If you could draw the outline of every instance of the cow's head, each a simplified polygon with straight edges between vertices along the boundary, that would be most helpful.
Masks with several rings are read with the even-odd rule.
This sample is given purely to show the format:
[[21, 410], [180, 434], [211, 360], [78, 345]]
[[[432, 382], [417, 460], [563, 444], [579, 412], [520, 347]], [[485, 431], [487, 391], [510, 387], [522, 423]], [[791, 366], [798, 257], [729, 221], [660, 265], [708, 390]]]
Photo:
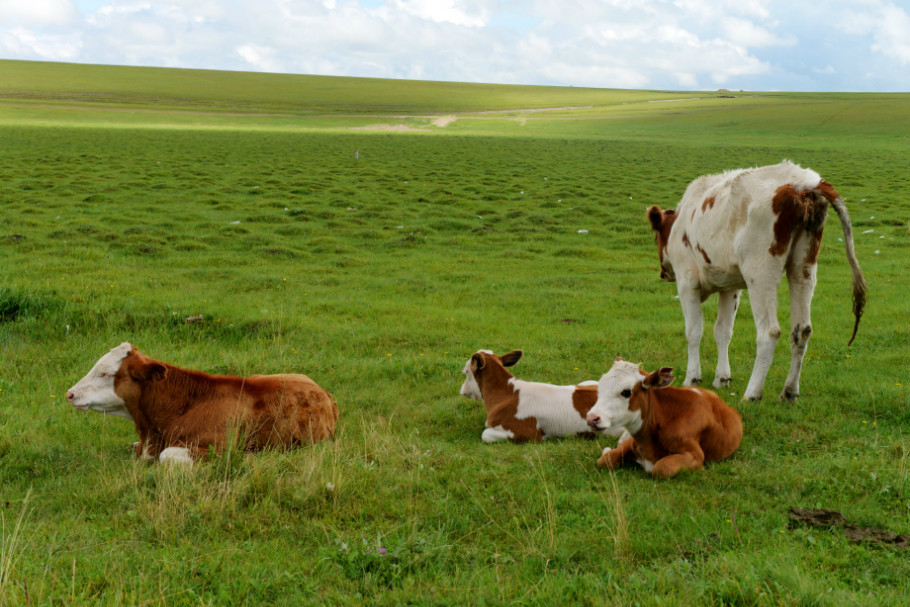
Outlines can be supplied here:
[[648, 216], [652, 229], [655, 233], [655, 241], [658, 248], [661, 271], [660, 275], [662, 279], [672, 282], [675, 281], [675, 274], [672, 265], [669, 261], [667, 254], [667, 248], [672, 227], [677, 217], [676, 211], [672, 209], [662, 211], [658, 206], [654, 205], [648, 209]]
[[89, 410], [132, 419], [124, 399], [136, 398], [139, 382], [148, 381], [159, 381], [165, 377], [166, 370], [163, 365], [144, 356], [129, 343], [124, 342], [99, 359], [91, 371], [67, 392], [67, 400], [78, 410]]
[[625, 429], [633, 435], [640, 430], [647, 412], [648, 390], [664, 388], [673, 382], [672, 369], [665, 367], [650, 374], [645, 373], [635, 364], [626, 361], [621, 358], [617, 358], [609, 372], [603, 375], [598, 384], [598, 399], [587, 415], [587, 422], [595, 431], [608, 434], [616, 434]]
[[522, 358], [523, 354], [522, 350], [516, 350], [499, 357], [489, 350], [478, 350], [466, 364], [463, 371], [467, 376], [460, 390], [461, 395], [479, 401], [483, 401], [480, 385], [481, 378], [485, 371], [492, 365], [497, 365], [503, 367], [510, 367], [514, 365]]

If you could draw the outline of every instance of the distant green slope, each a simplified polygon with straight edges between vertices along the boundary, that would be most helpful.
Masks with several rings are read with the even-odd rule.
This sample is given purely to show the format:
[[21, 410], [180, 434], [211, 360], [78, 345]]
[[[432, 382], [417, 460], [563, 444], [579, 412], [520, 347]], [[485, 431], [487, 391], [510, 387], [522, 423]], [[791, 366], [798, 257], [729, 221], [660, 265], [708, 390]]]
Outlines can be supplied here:
[[[0, 125], [69, 126], [112, 128], [157, 128], [282, 131], [347, 131], [354, 129], [413, 131], [442, 134], [532, 137], [602, 138], [695, 144], [786, 145], [812, 149], [847, 146], [854, 149], [904, 149], [910, 141], [910, 94], [809, 93], [721, 91], [683, 92], [481, 84], [75, 64], [0, 60]], [[458, 118], [437, 120], [444, 115]]]
[[[0, 60], [0, 98], [36, 101], [50, 101], [200, 108], [239, 111], [278, 111], [298, 113], [324, 112], [357, 113], [425, 112], [433, 113], [575, 106], [608, 105], [666, 97], [667, 93], [604, 89], [460, 83], [202, 70], [112, 66]], [[687, 96], [705, 96], [703, 92]]]

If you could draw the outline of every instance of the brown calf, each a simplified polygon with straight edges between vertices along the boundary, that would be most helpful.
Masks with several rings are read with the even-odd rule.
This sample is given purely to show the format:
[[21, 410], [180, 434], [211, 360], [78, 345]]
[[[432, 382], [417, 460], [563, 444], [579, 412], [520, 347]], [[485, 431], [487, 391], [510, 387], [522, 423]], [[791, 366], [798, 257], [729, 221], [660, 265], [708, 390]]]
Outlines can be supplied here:
[[332, 437], [338, 416], [338, 408], [332, 396], [305, 375], [257, 375], [249, 377], [219, 376], [179, 368], [147, 357], [129, 343], [123, 343], [102, 357], [91, 371], [67, 392], [67, 399], [77, 410], [91, 410], [132, 419], [140, 438], [136, 446], [138, 456], [184, 461], [204, 455], [211, 446], [219, 451], [234, 434], [238, 447], [251, 452], [268, 447], [290, 447]]
[[600, 432], [626, 429], [632, 437], [622, 442], [614, 449], [606, 448], [598, 460], [598, 466], [614, 469], [635, 460], [656, 477], [667, 478], [674, 476], [681, 470], [695, 470], [701, 468], [704, 462], [723, 459], [730, 456], [739, 446], [742, 438], [742, 421], [740, 415], [712, 391], [694, 387], [682, 388], [669, 387], [673, 380], [672, 369], [665, 367], [647, 375], [635, 365], [619, 358], [599, 382], [598, 401], [587, 414], [587, 421], [592, 428]]

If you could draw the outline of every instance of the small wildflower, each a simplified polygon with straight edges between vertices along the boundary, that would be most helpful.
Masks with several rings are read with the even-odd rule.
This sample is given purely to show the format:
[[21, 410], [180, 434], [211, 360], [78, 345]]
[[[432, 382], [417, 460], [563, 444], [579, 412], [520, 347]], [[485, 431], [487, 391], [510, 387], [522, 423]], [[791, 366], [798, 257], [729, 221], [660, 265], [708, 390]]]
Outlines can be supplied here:
[[380, 556], [385, 556], [387, 552], [387, 549], [384, 547], [380, 546], [378, 549]]

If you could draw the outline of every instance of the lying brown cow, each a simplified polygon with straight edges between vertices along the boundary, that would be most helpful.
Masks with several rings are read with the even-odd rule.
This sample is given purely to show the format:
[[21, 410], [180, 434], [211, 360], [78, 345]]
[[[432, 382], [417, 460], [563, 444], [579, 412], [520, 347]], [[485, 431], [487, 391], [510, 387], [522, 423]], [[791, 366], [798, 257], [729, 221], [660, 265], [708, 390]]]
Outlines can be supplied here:
[[209, 448], [222, 449], [232, 433], [236, 435], [237, 445], [250, 452], [268, 447], [290, 447], [332, 437], [338, 416], [338, 408], [332, 396], [306, 376], [290, 374], [246, 377], [218, 376], [180, 368], [148, 358], [129, 343], [123, 343], [101, 358], [89, 373], [67, 392], [67, 399], [77, 410], [90, 410], [131, 419], [135, 424], [140, 439], [136, 446], [137, 456], [164, 461], [190, 461], [206, 454]]
[[673, 381], [672, 369], [665, 367], [648, 375], [637, 366], [618, 358], [608, 373], [602, 376], [598, 386], [598, 399], [587, 415], [587, 423], [599, 433], [626, 429], [633, 437], [621, 442], [615, 449], [606, 448], [597, 462], [599, 466], [614, 469], [635, 460], [648, 472], [662, 478], [672, 477], [682, 470], [700, 469], [705, 461], [719, 460], [730, 456], [738, 447], [742, 438], [742, 421], [740, 415], [713, 392], [695, 387], [680, 388], [668, 387]]

